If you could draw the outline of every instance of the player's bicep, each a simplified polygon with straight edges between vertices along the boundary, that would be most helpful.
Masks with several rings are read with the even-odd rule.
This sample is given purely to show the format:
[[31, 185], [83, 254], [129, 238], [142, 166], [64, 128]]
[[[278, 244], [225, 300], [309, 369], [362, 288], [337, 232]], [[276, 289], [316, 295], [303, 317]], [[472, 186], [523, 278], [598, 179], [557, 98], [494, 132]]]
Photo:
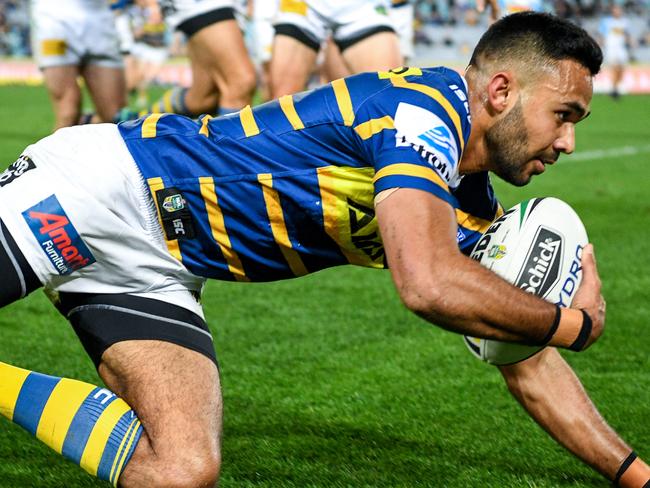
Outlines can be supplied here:
[[400, 294], [403, 286], [428, 286], [425, 284], [432, 279], [437, 267], [445, 263], [445, 256], [449, 257], [459, 252], [456, 243], [456, 223], [454, 208], [443, 200], [428, 192], [410, 188], [400, 188], [387, 195], [384, 191], [385, 198], [376, 203], [376, 214], [389, 267]]

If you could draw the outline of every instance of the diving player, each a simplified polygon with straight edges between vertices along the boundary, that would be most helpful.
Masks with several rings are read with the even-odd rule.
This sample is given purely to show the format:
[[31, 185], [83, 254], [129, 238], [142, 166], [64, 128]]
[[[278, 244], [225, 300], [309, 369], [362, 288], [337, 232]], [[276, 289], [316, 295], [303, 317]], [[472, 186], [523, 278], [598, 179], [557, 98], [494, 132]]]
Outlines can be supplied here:
[[[459, 333], [500, 340], [550, 345], [580, 351], [598, 339], [604, 327], [605, 309], [591, 245], [583, 253], [583, 281], [571, 308], [562, 309], [512, 286], [464, 255], [500, 210], [489, 183], [488, 170], [515, 185], [524, 185], [564, 153], [574, 151], [574, 126], [589, 113], [593, 78], [603, 59], [597, 44], [579, 27], [548, 15], [529, 13], [506, 17], [489, 28], [475, 49], [465, 78], [446, 68], [408, 68], [357, 75], [314, 90], [214, 119], [206, 115], [197, 121], [161, 113], [120, 125], [85, 126], [61, 131], [32, 146], [2, 175], [0, 304], [7, 304], [43, 285], [56, 295], [57, 308], [69, 319], [109, 389], [40, 374], [0, 363], [0, 412], [91, 473], [124, 487], [212, 487], [219, 477], [222, 406], [218, 371], [211, 337], [198, 298], [205, 279], [260, 281], [290, 278], [335, 265], [350, 264], [389, 269], [405, 305], [430, 322]], [[566, 362], [552, 346], [532, 358], [500, 369], [516, 399], [560, 443], [606, 477], [627, 488], [642, 488], [650, 479], [650, 470], [603, 420]]]
[[77, 80], [81, 76], [84, 80], [96, 109], [100, 121], [109, 122], [120, 107], [124, 106], [126, 92], [123, 67], [113, 16], [105, 0], [62, 0], [54, 2], [49, 0], [31, 0], [32, 39], [36, 61], [43, 74], [44, 81], [51, 100], [55, 116], [55, 129], [76, 124], [80, 117], [82, 96]]
[[387, 70], [402, 65], [403, 58], [400, 52], [399, 41], [387, 12], [387, 7], [382, 0], [349, 0], [334, 2], [329, 2], [322, 0], [287, 0], [280, 3], [279, 12], [275, 24], [275, 34], [270, 69], [272, 98], [288, 95], [304, 89], [315, 65], [319, 49], [330, 33], [342, 54], [343, 60], [352, 74], [367, 71]]

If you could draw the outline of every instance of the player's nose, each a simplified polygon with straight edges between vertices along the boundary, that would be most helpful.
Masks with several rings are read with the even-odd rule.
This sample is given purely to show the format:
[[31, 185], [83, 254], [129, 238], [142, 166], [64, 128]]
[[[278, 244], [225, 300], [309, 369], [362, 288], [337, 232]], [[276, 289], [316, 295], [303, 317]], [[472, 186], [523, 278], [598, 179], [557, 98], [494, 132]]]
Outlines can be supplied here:
[[554, 142], [553, 147], [556, 151], [564, 153], [569, 154], [573, 153], [575, 149], [575, 128], [574, 124], [567, 123], [562, 125], [560, 134]]

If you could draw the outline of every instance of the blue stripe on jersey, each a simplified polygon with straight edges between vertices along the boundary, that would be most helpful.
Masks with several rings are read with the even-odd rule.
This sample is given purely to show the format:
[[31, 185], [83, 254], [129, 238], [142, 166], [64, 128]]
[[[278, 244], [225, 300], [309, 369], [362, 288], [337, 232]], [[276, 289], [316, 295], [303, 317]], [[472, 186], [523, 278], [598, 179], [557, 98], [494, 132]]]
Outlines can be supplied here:
[[42, 413], [49, 399], [52, 392], [61, 379], [47, 375], [31, 372], [24, 381], [14, 409], [13, 422], [21, 426], [33, 435], [35, 435], [39, 424]]
[[109, 405], [118, 398], [115, 394], [110, 394], [107, 389], [96, 387], [88, 396], [79, 408], [72, 421], [64, 442], [62, 452], [63, 456], [77, 463], [81, 461], [82, 456], [91, 432], [100, 416]]

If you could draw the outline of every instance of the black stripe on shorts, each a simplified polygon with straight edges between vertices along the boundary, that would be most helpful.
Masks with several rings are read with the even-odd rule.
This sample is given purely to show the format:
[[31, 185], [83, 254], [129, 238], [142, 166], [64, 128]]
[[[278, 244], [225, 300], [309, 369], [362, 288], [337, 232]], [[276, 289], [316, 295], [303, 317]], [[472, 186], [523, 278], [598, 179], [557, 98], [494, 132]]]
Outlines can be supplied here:
[[390, 32], [395, 33], [395, 31], [392, 27], [385, 25], [381, 25], [356, 33], [356, 34], [345, 39], [339, 40], [335, 40], [335, 42], [342, 54], [346, 49], [347, 49], [355, 44], [376, 34], [383, 32]]
[[284, 35], [292, 38], [296, 40], [315, 51], [318, 52], [320, 48], [320, 42], [315, 39], [304, 30], [293, 24], [283, 23], [281, 24], [274, 25], [275, 35]]
[[184, 33], [189, 38], [197, 32], [202, 29], [216, 23], [227, 20], [235, 20], [235, 14], [233, 8], [229, 7], [223, 7], [197, 15], [180, 23], [176, 28], [178, 30]]
[[94, 363], [98, 368], [103, 353], [113, 344], [128, 340], [158, 340], [176, 344], [203, 354], [217, 364], [217, 360], [211, 334], [205, 321], [198, 315], [182, 307], [159, 300], [125, 294], [89, 294], [60, 292], [58, 308], [70, 321], [84, 348]]

